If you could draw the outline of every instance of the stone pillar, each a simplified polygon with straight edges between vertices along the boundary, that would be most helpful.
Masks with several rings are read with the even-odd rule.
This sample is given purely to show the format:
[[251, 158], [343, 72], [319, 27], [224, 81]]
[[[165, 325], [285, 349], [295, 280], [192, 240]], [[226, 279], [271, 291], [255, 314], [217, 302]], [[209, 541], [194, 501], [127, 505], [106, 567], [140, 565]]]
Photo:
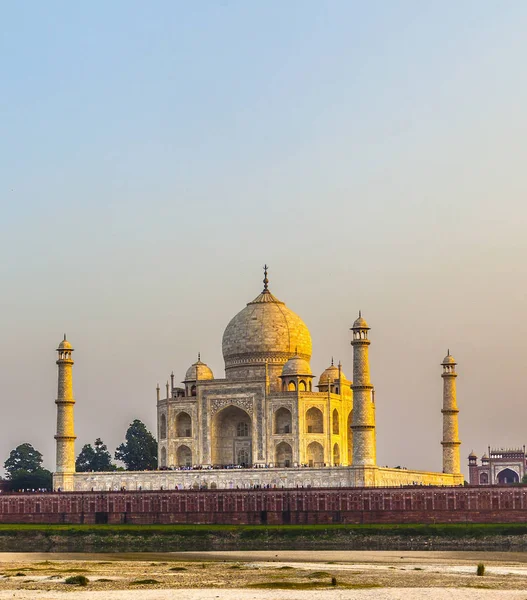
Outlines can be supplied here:
[[367, 466], [376, 466], [375, 407], [372, 392], [373, 388], [370, 379], [369, 354], [368, 356], [370, 342], [368, 338], [369, 327], [359, 311], [359, 317], [354, 323], [352, 328], [353, 334], [352, 344], [353, 348], [353, 415], [352, 420], [353, 442], [352, 467]]
[[75, 402], [73, 394], [72, 381], [72, 367], [74, 363], [71, 357], [73, 350], [71, 344], [64, 338], [57, 349], [58, 357], [56, 363], [58, 367], [58, 392], [56, 401], [57, 409], [56, 458], [56, 468], [53, 479], [53, 487], [62, 491], [74, 491], [75, 456], [74, 407]]
[[460, 446], [458, 426], [458, 411], [456, 396], [456, 379], [457, 377], [455, 360], [449, 352], [442, 362], [443, 370], [442, 376], [443, 380], [443, 406], [442, 410], [443, 418], [443, 439], [441, 443], [443, 447], [443, 473], [460, 474]]

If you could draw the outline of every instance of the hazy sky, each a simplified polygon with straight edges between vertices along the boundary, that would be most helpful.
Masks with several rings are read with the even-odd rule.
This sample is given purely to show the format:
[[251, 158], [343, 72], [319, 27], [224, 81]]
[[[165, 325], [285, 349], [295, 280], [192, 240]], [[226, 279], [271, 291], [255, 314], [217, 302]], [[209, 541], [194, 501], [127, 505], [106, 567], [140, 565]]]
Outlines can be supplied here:
[[459, 363], [458, 392], [462, 463], [473, 448], [479, 456], [488, 446], [522, 446], [527, 440], [523, 374], [527, 360], [526, 277], [527, 2], [520, 1], [294, 1], [14, 2], [0, 1], [0, 284], [0, 464], [15, 445], [29, 440], [44, 454], [47, 467], [54, 465], [56, 376], [55, 349], [65, 331], [74, 346], [77, 450], [100, 435], [113, 452], [132, 419], [140, 418], [155, 432], [155, 386], [165, 382], [173, 368], [179, 382], [199, 351], [218, 377], [223, 375], [221, 336], [229, 320], [261, 291], [263, 262], [270, 264], [270, 290], [306, 321], [313, 338], [312, 371], [319, 374], [335, 356], [351, 376], [350, 327], [360, 308], [371, 326], [371, 371], [376, 388], [378, 463], [441, 470], [441, 361], [449, 346]]

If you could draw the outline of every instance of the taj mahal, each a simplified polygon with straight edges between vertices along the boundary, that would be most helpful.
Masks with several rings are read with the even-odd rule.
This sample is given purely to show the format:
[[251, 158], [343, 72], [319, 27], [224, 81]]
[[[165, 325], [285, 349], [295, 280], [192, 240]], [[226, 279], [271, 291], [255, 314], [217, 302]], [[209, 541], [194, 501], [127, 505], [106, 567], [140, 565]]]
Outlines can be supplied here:
[[341, 364], [331, 363], [316, 380], [311, 368], [312, 342], [309, 330], [303, 320], [270, 292], [266, 266], [262, 291], [230, 320], [223, 334], [222, 347], [225, 369], [224, 377], [216, 377], [200, 356], [186, 371], [181, 387], [176, 385], [173, 372], [164, 394], [156, 387], [158, 454], [159, 470], [142, 472], [75, 473], [74, 399], [72, 381], [72, 346], [65, 338], [58, 346], [57, 457], [54, 488], [69, 491], [143, 490], [248, 488], [261, 486], [282, 487], [350, 487], [418, 485], [461, 485], [464, 478], [460, 471], [460, 461], [456, 391], [456, 362], [449, 352], [442, 362], [443, 394], [442, 473], [379, 467], [376, 461], [376, 405], [369, 364], [370, 328], [360, 313], [350, 329], [353, 358], [352, 379], [347, 377]]

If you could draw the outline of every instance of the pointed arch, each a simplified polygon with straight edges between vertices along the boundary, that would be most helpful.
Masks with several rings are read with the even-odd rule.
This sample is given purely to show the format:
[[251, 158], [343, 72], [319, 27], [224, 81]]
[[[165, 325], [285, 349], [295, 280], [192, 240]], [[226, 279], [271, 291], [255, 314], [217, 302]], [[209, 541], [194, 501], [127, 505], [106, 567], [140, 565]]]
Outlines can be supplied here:
[[332, 430], [333, 434], [338, 435], [340, 432], [339, 414], [337, 409], [336, 408], [333, 410], [332, 417]]
[[182, 445], [178, 447], [176, 455], [177, 463], [178, 466], [184, 466], [188, 467], [192, 466], [192, 451], [187, 445]]
[[283, 467], [287, 468], [292, 466], [292, 450], [291, 445], [285, 442], [281, 442], [276, 446], [275, 455], [275, 465], [278, 467]]
[[315, 407], [311, 407], [311, 408], [307, 410], [305, 419], [306, 421], [306, 433], [323, 433], [323, 414], [321, 410]]
[[273, 430], [274, 434], [288, 434], [292, 433], [292, 415], [290, 410], [284, 407], [280, 407], [274, 414], [274, 426]]
[[321, 444], [317, 442], [311, 442], [307, 448], [307, 460], [308, 466], [313, 467], [319, 467], [324, 465], [324, 452], [323, 448]]
[[187, 412], [183, 411], [177, 414], [176, 421], [176, 437], [192, 437], [192, 420], [190, 415]]
[[335, 443], [333, 447], [333, 465], [335, 466], [339, 466], [340, 464], [340, 451], [339, 444]]

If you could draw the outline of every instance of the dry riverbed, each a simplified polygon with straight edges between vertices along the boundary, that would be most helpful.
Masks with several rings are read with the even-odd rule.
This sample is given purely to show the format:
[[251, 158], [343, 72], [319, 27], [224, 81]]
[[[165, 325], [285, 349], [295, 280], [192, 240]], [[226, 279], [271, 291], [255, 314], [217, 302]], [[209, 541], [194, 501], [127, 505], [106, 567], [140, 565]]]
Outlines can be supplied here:
[[[232, 552], [88, 555], [34, 554], [0, 554], [0, 599], [37, 600], [167, 600], [172, 598], [195, 600], [345, 600], [349, 599], [408, 600], [429, 599], [448, 600], [527, 600], [527, 556], [523, 553], [304, 551], [261, 551], [257, 552]], [[479, 562], [486, 564], [485, 576], [476, 576], [476, 567]], [[88, 579], [85, 586], [77, 585], [84, 578]], [[66, 583], [72, 576], [78, 583]]]

